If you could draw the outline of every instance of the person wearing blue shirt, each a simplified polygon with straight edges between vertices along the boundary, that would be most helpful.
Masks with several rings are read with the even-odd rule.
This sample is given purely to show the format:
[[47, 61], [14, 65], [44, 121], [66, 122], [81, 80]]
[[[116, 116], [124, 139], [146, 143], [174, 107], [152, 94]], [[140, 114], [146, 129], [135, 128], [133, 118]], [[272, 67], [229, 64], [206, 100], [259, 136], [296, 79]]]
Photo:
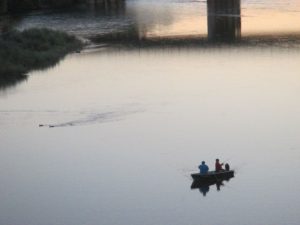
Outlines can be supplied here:
[[205, 161], [202, 161], [201, 166], [200, 164], [198, 168], [200, 169], [200, 174], [207, 174], [209, 170], [209, 168], [205, 163]]

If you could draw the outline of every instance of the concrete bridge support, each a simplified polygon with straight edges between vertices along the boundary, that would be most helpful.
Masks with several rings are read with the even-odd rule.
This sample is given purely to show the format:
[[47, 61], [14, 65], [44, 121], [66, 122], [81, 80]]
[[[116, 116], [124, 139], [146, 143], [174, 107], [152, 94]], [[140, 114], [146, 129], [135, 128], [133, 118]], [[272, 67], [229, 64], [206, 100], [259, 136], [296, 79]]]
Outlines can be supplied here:
[[7, 0], [0, 0], [0, 14], [3, 14], [7, 12]]
[[241, 36], [241, 7], [240, 0], [207, 0], [208, 32], [208, 36], [209, 40], [222, 40], [229, 41], [238, 40]]

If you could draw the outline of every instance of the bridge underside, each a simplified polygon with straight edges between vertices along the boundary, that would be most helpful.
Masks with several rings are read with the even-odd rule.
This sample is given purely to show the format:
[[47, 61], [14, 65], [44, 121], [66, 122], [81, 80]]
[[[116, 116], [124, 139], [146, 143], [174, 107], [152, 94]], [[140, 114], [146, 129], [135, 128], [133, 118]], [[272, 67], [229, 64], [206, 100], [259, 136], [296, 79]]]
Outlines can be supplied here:
[[20, 12], [24, 11], [29, 10], [51, 7], [55, 8], [64, 7], [69, 7], [78, 4], [83, 4], [98, 5], [96, 6], [105, 8], [117, 6], [126, 0], [0, 0], [0, 14], [17, 11]]

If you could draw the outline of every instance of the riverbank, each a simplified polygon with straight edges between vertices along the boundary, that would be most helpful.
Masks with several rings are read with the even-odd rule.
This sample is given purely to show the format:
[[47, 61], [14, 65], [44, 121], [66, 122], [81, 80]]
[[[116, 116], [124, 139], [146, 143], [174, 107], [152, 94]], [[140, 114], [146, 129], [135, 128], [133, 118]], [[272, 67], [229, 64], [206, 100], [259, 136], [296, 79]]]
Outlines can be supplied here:
[[0, 60], [1, 64], [0, 69], [0, 87], [14, 84], [18, 80], [22, 80], [31, 70], [43, 69], [54, 65], [68, 53], [78, 51], [83, 47], [83, 43], [74, 36], [58, 31], [47, 29], [34, 29], [36, 28], [23, 31], [13, 31], [0, 36]]

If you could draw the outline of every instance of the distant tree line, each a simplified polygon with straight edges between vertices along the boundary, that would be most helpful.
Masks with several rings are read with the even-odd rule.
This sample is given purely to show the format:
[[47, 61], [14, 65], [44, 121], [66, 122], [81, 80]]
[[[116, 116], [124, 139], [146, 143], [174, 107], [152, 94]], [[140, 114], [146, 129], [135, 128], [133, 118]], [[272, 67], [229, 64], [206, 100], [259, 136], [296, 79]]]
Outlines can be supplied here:
[[103, 4], [103, 6], [106, 6], [121, 1], [125, 1], [123, 0], [0, 0], [0, 14], [11, 12], [20, 12], [37, 9], [46, 8], [55, 8], [68, 7], [73, 5], [82, 3], [91, 4]]

